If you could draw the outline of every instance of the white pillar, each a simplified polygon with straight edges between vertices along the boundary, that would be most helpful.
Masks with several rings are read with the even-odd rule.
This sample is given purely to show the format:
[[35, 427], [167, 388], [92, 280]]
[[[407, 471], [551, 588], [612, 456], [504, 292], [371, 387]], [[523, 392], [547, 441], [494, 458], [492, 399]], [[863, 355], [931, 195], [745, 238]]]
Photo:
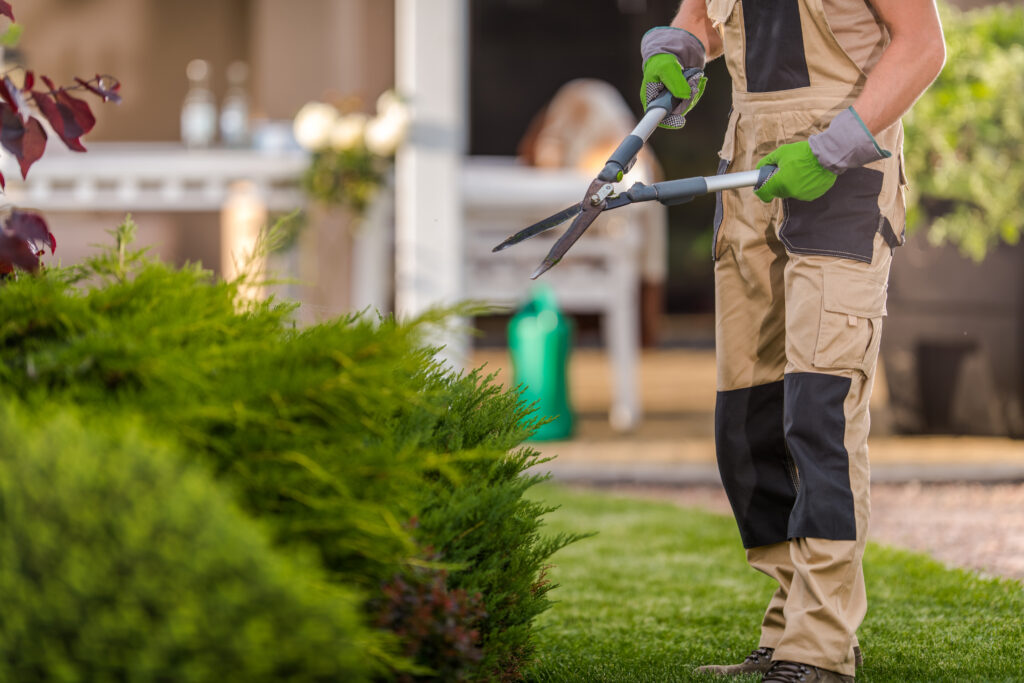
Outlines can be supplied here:
[[[396, 309], [401, 318], [416, 315], [433, 306], [451, 305], [467, 297], [463, 289], [464, 256], [462, 207], [459, 174], [466, 143], [468, 73], [467, 0], [396, 0], [396, 88], [409, 102], [412, 118], [408, 139], [399, 151], [396, 164]], [[444, 358], [461, 368], [467, 344], [463, 336], [451, 336], [439, 341], [449, 346]]]

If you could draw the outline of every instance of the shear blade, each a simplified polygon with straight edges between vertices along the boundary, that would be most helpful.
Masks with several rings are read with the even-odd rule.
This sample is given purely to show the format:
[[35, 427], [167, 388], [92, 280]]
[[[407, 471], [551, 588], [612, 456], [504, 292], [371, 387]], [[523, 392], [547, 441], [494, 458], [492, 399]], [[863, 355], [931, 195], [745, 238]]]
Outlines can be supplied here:
[[534, 280], [559, 262], [605, 208], [605, 203], [603, 202], [598, 207], [589, 206], [578, 215], [569, 228], [555, 244], [542, 262], [530, 277]]
[[574, 217], [582, 211], [582, 204], [578, 203], [557, 213], [514, 234], [492, 249], [492, 252], [497, 252], [521, 242], [553, 228], [559, 225], [570, 218]]

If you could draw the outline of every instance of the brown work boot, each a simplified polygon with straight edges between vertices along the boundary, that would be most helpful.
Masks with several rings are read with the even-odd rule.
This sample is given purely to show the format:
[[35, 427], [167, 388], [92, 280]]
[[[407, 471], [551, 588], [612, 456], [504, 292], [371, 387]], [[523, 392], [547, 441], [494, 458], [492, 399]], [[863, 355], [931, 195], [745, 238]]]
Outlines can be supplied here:
[[854, 683], [854, 677], [840, 674], [836, 672], [796, 662], [778, 660], [772, 662], [771, 666], [762, 679], [762, 683]]
[[[774, 649], [766, 647], [758, 647], [739, 664], [729, 665], [707, 665], [696, 668], [696, 672], [720, 676], [736, 676], [759, 673], [763, 674], [767, 672], [771, 666]], [[855, 665], [858, 669], [863, 663], [863, 656], [859, 646], [854, 646]]]
[[767, 672], [771, 665], [771, 659], [774, 648], [760, 647], [750, 653], [741, 663], [732, 665], [708, 665], [699, 667], [695, 670], [699, 673], [711, 674], [719, 676], [736, 676], [759, 673], [763, 674]]

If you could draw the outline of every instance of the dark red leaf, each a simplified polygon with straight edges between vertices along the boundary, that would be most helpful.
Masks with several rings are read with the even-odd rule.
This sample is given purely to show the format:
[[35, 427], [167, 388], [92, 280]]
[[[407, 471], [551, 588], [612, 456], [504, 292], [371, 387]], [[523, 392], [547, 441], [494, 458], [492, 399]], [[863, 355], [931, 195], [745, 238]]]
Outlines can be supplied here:
[[27, 173], [32, 164], [41, 157], [45, 148], [47, 137], [45, 131], [38, 120], [31, 116], [27, 122], [23, 122], [7, 103], [0, 103], [0, 144], [17, 158], [20, 166], [23, 178], [27, 177]]
[[45, 75], [41, 75], [40, 77], [51, 91], [55, 91], [56, 89], [55, 85], [51, 79]]
[[2, 173], [0, 173], [0, 190], [5, 190], [6, 188], [6, 182], [4, 177]]
[[11, 235], [38, 245], [44, 245], [54, 251], [56, 247], [55, 239], [42, 216], [35, 213], [15, 210], [4, 220], [4, 232]]
[[35, 81], [35, 76], [33, 71], [28, 70], [25, 75], [24, 83], [23, 88], [24, 91], [30, 91], [34, 85]]
[[37, 108], [44, 116], [59, 137], [64, 138], [64, 121], [60, 111], [55, 101], [51, 95], [45, 92], [37, 91], [32, 91], [31, 96]]
[[11, 81], [10, 77], [5, 75], [0, 83], [0, 96], [7, 104], [11, 106], [15, 113], [21, 117], [22, 121], [27, 122], [30, 113], [21, 90]]
[[[86, 151], [79, 138], [86, 132], [79, 123], [71, 106], [59, 100], [55, 101], [49, 93], [34, 90], [31, 95], [37, 107], [53, 128], [55, 133], [59, 136], [70, 150], [82, 152]], [[70, 100], [86, 107], [88, 117], [86, 121], [91, 129], [94, 120], [85, 103], [68, 96], [62, 91], [58, 91], [57, 96], [65, 95], [66, 100]]]
[[75, 81], [88, 90], [100, 97], [105, 101], [112, 101], [119, 104], [121, 97], [118, 93], [121, 84], [115, 79], [97, 74], [94, 80], [90, 81], [75, 77]]
[[39, 258], [32, 246], [28, 241], [0, 231], [0, 271], [10, 272], [12, 266], [31, 272], [37, 272], [39, 265]]
[[63, 127], [63, 121], [56, 103], [52, 96], [48, 93], [40, 91], [32, 91], [30, 94], [36, 106], [48, 121], [57, 133], [61, 134]]
[[15, 19], [13, 14], [13, 10], [10, 3], [5, 0], [0, 0], [0, 15], [7, 16], [12, 22], [16, 20]]
[[88, 104], [84, 101], [69, 95], [63, 88], [56, 92], [55, 98], [63, 123], [63, 128], [61, 136], [69, 148], [79, 151], [86, 151], [79, 138], [87, 133], [95, 126], [95, 119]]

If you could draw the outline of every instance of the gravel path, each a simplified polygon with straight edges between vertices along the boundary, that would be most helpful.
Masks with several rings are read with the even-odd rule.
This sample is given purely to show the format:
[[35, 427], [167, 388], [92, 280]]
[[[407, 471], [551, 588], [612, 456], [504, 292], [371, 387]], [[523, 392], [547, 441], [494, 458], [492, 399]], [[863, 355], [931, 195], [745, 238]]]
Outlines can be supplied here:
[[[928, 553], [948, 566], [970, 569], [987, 576], [998, 576], [1024, 580], [1024, 484], [959, 484], [925, 485], [910, 483], [898, 485], [876, 485], [872, 487], [872, 516], [870, 536], [873, 541]], [[659, 499], [687, 506], [698, 506], [725, 514], [731, 514], [724, 492], [719, 487], [697, 487], [675, 488], [632, 486], [616, 486], [609, 490], [626, 495]]]

